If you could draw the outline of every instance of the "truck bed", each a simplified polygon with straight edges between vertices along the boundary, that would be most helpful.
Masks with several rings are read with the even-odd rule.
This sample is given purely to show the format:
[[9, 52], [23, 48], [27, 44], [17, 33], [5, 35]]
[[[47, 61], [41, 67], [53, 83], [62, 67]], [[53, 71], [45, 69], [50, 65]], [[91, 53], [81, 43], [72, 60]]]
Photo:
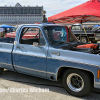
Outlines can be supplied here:
[[10, 43], [14, 43], [15, 38], [11, 38], [7, 37], [9, 38], [2, 38], [1, 37], [0, 42]]

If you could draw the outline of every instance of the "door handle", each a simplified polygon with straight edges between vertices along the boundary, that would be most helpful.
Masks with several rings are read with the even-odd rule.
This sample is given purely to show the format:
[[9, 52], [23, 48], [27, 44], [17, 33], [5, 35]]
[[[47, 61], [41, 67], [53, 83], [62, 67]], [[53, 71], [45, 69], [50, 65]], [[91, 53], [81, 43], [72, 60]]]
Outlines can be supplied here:
[[58, 52], [51, 52], [51, 53], [56, 55], [59, 56], [60, 56], [60, 53]]

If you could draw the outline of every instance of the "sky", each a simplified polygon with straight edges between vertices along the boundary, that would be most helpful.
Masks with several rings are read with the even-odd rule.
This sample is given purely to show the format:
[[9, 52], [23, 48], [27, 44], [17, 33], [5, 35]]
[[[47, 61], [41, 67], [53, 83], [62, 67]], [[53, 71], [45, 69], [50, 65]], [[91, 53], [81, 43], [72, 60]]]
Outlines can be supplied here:
[[49, 17], [64, 11], [76, 6], [86, 2], [90, 0], [0, 0], [0, 6], [6, 6], [4, 5], [9, 6], [15, 6], [16, 3], [19, 3], [23, 6], [29, 6], [27, 5], [34, 6], [38, 6], [36, 5], [40, 6], [43, 6], [44, 10], [46, 10], [47, 14], [46, 12], [46, 17]]

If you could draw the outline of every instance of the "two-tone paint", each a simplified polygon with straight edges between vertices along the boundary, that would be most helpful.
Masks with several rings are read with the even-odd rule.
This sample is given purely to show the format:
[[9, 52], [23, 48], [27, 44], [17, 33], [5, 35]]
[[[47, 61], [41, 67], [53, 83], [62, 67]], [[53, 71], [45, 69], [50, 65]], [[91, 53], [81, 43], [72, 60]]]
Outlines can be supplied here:
[[[15, 39], [14, 44], [10, 43], [6, 43], [0, 42], [0, 67], [1, 67], [14, 71], [21, 73], [25, 73], [26, 74], [40, 77], [52, 80], [51, 77], [51, 76], [53, 77], [53, 81], [57, 81], [58, 80], [59, 72], [62, 68], [75, 68], [81, 70], [83, 70], [89, 72], [93, 75], [94, 79], [94, 87], [96, 88], [100, 88], [100, 79], [97, 79], [97, 70], [100, 70], [100, 55], [98, 55], [86, 53], [74, 51], [59, 49], [58, 47], [54, 47], [49, 44], [48, 40], [45, 35], [43, 29], [47, 24], [29, 24], [25, 25], [21, 25], [17, 30], [16, 36]], [[40, 29], [42, 33], [45, 40], [45, 45], [43, 46], [35, 47], [32, 45], [21, 44], [20, 45], [19, 40], [21, 33], [22, 29], [26, 27], [35, 27]], [[52, 26], [51, 24], [47, 26]]]

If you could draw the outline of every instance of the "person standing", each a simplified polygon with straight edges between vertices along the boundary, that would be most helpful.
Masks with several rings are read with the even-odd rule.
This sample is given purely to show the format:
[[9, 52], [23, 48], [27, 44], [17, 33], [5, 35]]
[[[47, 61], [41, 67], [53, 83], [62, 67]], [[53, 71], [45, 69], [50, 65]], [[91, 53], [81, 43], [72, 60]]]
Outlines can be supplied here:
[[0, 38], [4, 36], [3, 32], [3, 28], [0, 28]]
[[7, 29], [5, 27], [4, 36], [7, 32]]

